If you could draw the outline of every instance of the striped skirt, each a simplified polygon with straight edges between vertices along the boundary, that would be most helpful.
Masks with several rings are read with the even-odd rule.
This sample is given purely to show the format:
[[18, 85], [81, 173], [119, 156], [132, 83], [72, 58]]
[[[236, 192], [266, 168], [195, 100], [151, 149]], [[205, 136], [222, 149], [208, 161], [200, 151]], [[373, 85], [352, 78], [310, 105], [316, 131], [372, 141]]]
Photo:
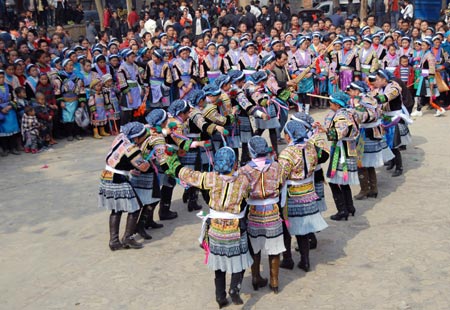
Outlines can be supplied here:
[[128, 212], [132, 213], [140, 209], [140, 206], [135, 192], [132, 187], [130, 183], [126, 182], [120, 183], [114, 183], [111, 181], [105, 180], [101, 180], [99, 190], [98, 206], [105, 209], [118, 212], [121, 211]]
[[282, 221], [280, 217], [278, 205], [276, 204], [269, 204], [271, 205], [258, 206], [250, 205], [248, 217], [247, 231], [254, 253], [258, 253], [261, 251], [269, 255], [276, 255], [285, 251], [283, 236]]

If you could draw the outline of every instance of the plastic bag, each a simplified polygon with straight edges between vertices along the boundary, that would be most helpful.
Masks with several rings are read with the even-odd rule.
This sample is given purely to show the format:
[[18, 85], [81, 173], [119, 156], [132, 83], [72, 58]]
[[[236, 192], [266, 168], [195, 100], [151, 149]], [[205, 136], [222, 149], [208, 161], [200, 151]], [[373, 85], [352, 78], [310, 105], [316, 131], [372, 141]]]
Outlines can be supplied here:
[[81, 107], [79, 107], [75, 112], [75, 121], [78, 126], [84, 129], [85, 129], [89, 126], [90, 122], [89, 115], [86, 109]]

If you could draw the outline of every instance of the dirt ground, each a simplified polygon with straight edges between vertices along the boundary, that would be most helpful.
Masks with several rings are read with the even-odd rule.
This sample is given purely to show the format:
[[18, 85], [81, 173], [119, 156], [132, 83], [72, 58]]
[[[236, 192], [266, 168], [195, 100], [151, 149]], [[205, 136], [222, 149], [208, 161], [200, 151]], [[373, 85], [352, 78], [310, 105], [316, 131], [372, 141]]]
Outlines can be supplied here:
[[[84, 141], [68, 143], [62, 141], [52, 150], [35, 155], [25, 154], [0, 158], [1, 175], [0, 264], [1, 268], [0, 289], [0, 309], [217, 309], [214, 294], [214, 274], [203, 265], [204, 255], [196, 242], [202, 222], [181, 202], [181, 190], [178, 186], [174, 194], [173, 209], [179, 212], [179, 219], [164, 222], [164, 228], [148, 232], [154, 237], [140, 250], [127, 250], [111, 252], [108, 247], [108, 213], [97, 207], [97, 192], [100, 172], [112, 138], [97, 141], [88, 137]], [[357, 214], [346, 222], [333, 222], [328, 219], [335, 211], [330, 191], [326, 188], [327, 211], [324, 215], [330, 227], [318, 234], [319, 247], [311, 252], [312, 271], [306, 274], [296, 267], [293, 271], [280, 270], [280, 294], [274, 295], [267, 287], [256, 292], [251, 287], [250, 271], [246, 272], [242, 292], [245, 305], [238, 307], [229, 305], [229, 309], [450, 309], [450, 211], [450, 164], [449, 116], [436, 118], [429, 112], [411, 126], [414, 141], [403, 154], [405, 174], [395, 179], [383, 168], [378, 170], [379, 198], [356, 202]], [[268, 259], [263, 257], [263, 276], [268, 277]], [[323, 121], [324, 112], [312, 114], [319, 120]], [[299, 261], [299, 254], [295, 252], [295, 262]]]

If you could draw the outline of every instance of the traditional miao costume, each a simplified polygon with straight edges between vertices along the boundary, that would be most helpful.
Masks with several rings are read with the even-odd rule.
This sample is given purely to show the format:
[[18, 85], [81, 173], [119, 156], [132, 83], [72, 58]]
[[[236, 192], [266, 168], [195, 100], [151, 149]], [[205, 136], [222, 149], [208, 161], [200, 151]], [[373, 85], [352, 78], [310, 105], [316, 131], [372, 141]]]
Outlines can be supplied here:
[[145, 81], [150, 88], [150, 109], [159, 108], [167, 109], [170, 104], [170, 87], [172, 83], [172, 73], [167, 62], [166, 62], [161, 59], [159, 64], [157, 64], [152, 60], [149, 61], [146, 68], [146, 77]]
[[[311, 99], [305, 94], [314, 92], [314, 81], [313, 76], [309, 76], [311, 77], [301, 79], [298, 84], [298, 88], [297, 93], [299, 96], [299, 111], [305, 111], [308, 115], [310, 106]], [[303, 50], [300, 48], [293, 54], [293, 70], [295, 74], [299, 75], [307, 68], [312, 64], [313, 59], [313, 55], [307, 50]], [[313, 69], [309, 72], [314, 73], [316, 69]]]
[[[9, 85], [5, 83], [6, 84], [0, 85], [0, 87], [0, 138], [7, 137], [14, 135], [20, 132], [19, 123], [17, 117], [16, 111], [14, 108], [12, 100], [12, 91]], [[9, 106], [13, 107], [6, 113], [1, 112], [5, 108]]]
[[399, 147], [408, 145], [411, 141], [411, 137], [408, 126], [412, 122], [409, 117], [409, 114], [403, 104], [401, 96], [402, 90], [399, 84], [394, 81], [390, 81], [384, 88], [379, 89], [379, 95], [375, 98], [381, 103], [384, 114], [383, 121], [383, 126], [386, 132], [386, 139], [388, 144], [395, 156], [392, 162], [392, 167], [396, 165], [396, 170], [393, 174], [396, 176], [401, 174], [403, 170], [402, 159]]
[[[314, 123], [314, 119], [309, 115], [303, 112], [297, 112], [290, 118], [302, 123], [306, 129], [308, 134], [308, 141], [310, 141], [321, 149], [326, 151], [320, 154], [321, 161], [317, 164], [315, 169], [314, 176], [314, 185], [316, 193], [318, 196], [317, 204], [318, 204], [320, 212], [325, 212], [327, 209], [325, 198], [325, 193], [324, 186], [325, 180], [321, 162], [325, 162], [329, 155], [329, 151], [326, 139], [323, 134], [317, 133], [313, 131], [312, 123]], [[312, 238], [315, 243], [318, 242], [313, 238]]]
[[248, 198], [251, 186], [247, 176], [239, 172], [233, 172], [233, 167], [235, 163], [235, 154], [231, 148], [226, 147], [216, 151], [214, 168], [215, 172], [199, 172], [183, 167], [178, 174], [179, 179], [189, 185], [208, 190], [211, 197], [209, 201], [210, 213], [204, 217], [202, 232], [199, 240], [202, 244], [207, 256], [206, 263], [209, 268], [215, 272], [216, 299], [220, 306], [227, 304], [225, 288], [225, 273], [232, 273], [229, 293], [234, 303], [239, 304], [243, 303], [239, 296], [241, 284], [245, 270], [252, 265], [253, 261], [249, 252], [247, 232], [245, 221], [246, 209], [244, 199]]
[[[327, 128], [327, 136], [329, 141], [331, 141], [331, 148], [330, 161], [327, 173], [328, 182], [332, 191], [338, 213], [332, 216], [331, 219], [336, 220], [347, 219], [349, 213], [354, 214], [355, 212], [350, 185], [359, 185], [357, 166], [357, 155], [356, 144], [359, 133], [359, 127], [355, 116], [351, 111], [344, 108], [340, 108], [335, 112], [331, 112], [326, 118], [324, 126]], [[338, 97], [335, 99], [333, 95], [330, 102], [335, 102], [342, 107], [346, 107], [347, 103], [347, 98], [342, 98]], [[339, 93], [334, 95], [339, 96]]]
[[125, 61], [120, 65], [117, 75], [119, 89], [122, 95], [121, 106], [121, 124], [125, 124], [129, 122], [132, 118], [133, 110], [138, 109], [142, 102], [141, 93], [141, 79], [139, 73], [139, 68], [135, 63], [131, 64]]
[[194, 60], [190, 57], [185, 60], [180, 57], [177, 57], [173, 64], [172, 72], [173, 80], [179, 90], [179, 99], [183, 99], [186, 95], [182, 89], [183, 85], [187, 87], [191, 82], [194, 87], [197, 83], [196, 79], [198, 79], [198, 69], [196, 65]]
[[200, 77], [202, 80], [204, 85], [209, 84], [207, 83], [212, 83], [219, 77], [221, 73], [225, 73], [225, 63], [221, 57], [217, 54], [214, 56], [212, 56], [208, 53], [203, 60], [203, 64], [199, 65], [200, 71]]
[[238, 63], [238, 69], [242, 71], [245, 74], [247, 82], [249, 80], [251, 75], [259, 70], [260, 70], [260, 62], [259, 64], [260, 59], [256, 53], [252, 55], [249, 55], [246, 51], [242, 52]]
[[[120, 107], [119, 100], [117, 96], [117, 90], [113, 85], [110, 87], [103, 86], [102, 90], [103, 96], [105, 100], [105, 105], [110, 106], [112, 109], [111, 113], [108, 116], [108, 120], [110, 128], [110, 132], [114, 134], [118, 134], [118, 128], [117, 121], [120, 120]], [[104, 85], [104, 79], [102, 79], [103, 83]]]
[[360, 75], [360, 70], [361, 70], [359, 58], [357, 56], [357, 47], [349, 50], [342, 49], [336, 53], [336, 71], [339, 75], [340, 87], [341, 90], [345, 90], [348, 85], [353, 81], [354, 76]]
[[282, 169], [281, 180], [282, 186], [280, 204], [283, 209], [283, 214], [285, 226], [285, 243], [286, 251], [283, 255], [283, 265], [290, 261], [293, 267], [290, 241], [291, 239], [289, 235], [295, 235], [299, 246], [301, 257], [298, 267], [306, 272], [310, 270], [309, 253], [309, 234], [324, 230], [328, 226], [322, 217], [317, 202], [318, 197], [315, 191], [314, 184], [314, 178], [315, 168], [319, 161], [319, 155], [320, 149], [307, 140], [307, 133], [306, 129], [302, 123], [291, 119], [285, 126], [284, 130], [289, 136], [292, 142], [279, 154], [279, 163]]
[[[279, 86], [275, 76], [272, 71], [264, 71], [267, 76], [267, 80], [264, 85], [264, 88], [258, 88], [251, 96], [252, 100], [257, 104], [263, 108], [263, 110], [270, 118], [269, 120], [255, 119], [255, 123], [258, 130], [258, 135], [262, 135], [265, 129], [269, 129], [269, 135], [272, 147], [275, 153], [278, 154], [277, 139], [277, 129], [280, 128], [280, 123], [279, 119], [282, 107], [287, 107], [287, 101], [290, 95], [289, 91], [282, 90]], [[252, 77], [260, 73], [256, 72]]]
[[[258, 106], [251, 102], [248, 98], [251, 97], [251, 93], [254, 86], [253, 82], [246, 82], [242, 89], [237, 87], [236, 85], [233, 85], [230, 94], [231, 101], [233, 106], [239, 106], [240, 108], [238, 117], [239, 121], [240, 136], [242, 145], [241, 165], [248, 162], [250, 159], [248, 149], [248, 142], [253, 135], [254, 134], [249, 116], [252, 116], [256, 118], [262, 118], [263, 113]], [[241, 71], [236, 70], [229, 73], [233, 82], [241, 81], [245, 78], [245, 74]]]
[[399, 56], [396, 54], [393, 55], [389, 53], [387, 53], [387, 54], [382, 61], [382, 68], [386, 70], [392, 74], [393, 75], [396, 68], [399, 64]]
[[369, 74], [374, 72], [378, 69], [379, 65], [379, 61], [375, 51], [371, 46], [367, 51], [364, 47], [360, 49], [359, 54], [359, 58], [361, 66], [361, 75], [364, 80]]
[[234, 49], [234, 50], [230, 48], [226, 54], [225, 57], [226, 67], [227, 71], [231, 70], [235, 70], [239, 69], [239, 62], [242, 52], [241, 54], [241, 49], [239, 48]]
[[252, 160], [239, 170], [250, 180], [252, 190], [246, 202], [249, 206], [247, 231], [249, 236], [254, 262], [252, 266], [252, 284], [255, 290], [267, 284], [267, 279], [262, 278], [260, 274], [260, 268], [261, 252], [269, 254], [270, 280], [270, 286], [277, 294], [278, 288], [279, 254], [285, 251], [282, 222], [278, 205], [279, 187], [279, 183], [281, 171], [280, 165], [266, 156], [270, 151], [264, 138], [256, 136], [249, 141], [249, 147]]
[[39, 79], [40, 78], [36, 77], [29, 76], [26, 78], [25, 87], [27, 98], [27, 100], [31, 100], [35, 98], [36, 88], [38, 81], [39, 83]]
[[411, 61], [412, 65], [414, 69], [414, 82], [413, 89], [414, 91], [410, 93], [414, 96], [414, 100], [417, 107], [420, 103], [420, 96], [417, 96], [417, 91], [419, 84], [419, 79], [421, 75], [421, 60], [423, 56], [424, 53], [423, 53], [422, 49], [418, 50], [415, 49], [413, 52], [413, 57]]
[[[417, 108], [417, 111], [421, 111], [422, 107], [428, 103], [431, 97], [440, 95], [439, 91], [437, 87], [435, 79], [436, 65], [436, 59], [434, 55], [431, 50], [427, 50], [423, 55], [421, 59], [419, 64], [420, 72], [419, 80], [417, 88], [416, 96], [420, 97], [420, 103]], [[431, 92], [430, 84], [434, 84], [433, 93]]]
[[97, 63], [98, 61], [103, 59], [104, 60], [106, 61], [106, 57], [102, 55], [99, 55], [94, 58], [94, 63], [93, 67], [91, 71], [97, 78], [101, 79], [104, 75], [109, 74], [111, 75], [114, 81], [116, 81], [116, 78], [115, 73], [112, 67], [107, 63], [104, 68], [100, 68]]
[[[94, 138], [101, 138], [101, 136], [106, 136], [110, 135], [105, 132], [104, 127], [108, 122], [109, 118], [114, 115], [114, 111], [110, 101], [106, 101], [103, 91], [96, 93], [94, 89], [88, 101], [88, 106], [90, 111], [91, 119], [91, 123], [93, 127], [94, 134]], [[97, 78], [91, 85], [91, 87], [95, 87], [96, 81], [100, 82]], [[99, 129], [100, 129], [100, 137], [99, 134]]]
[[[447, 64], [447, 67], [450, 62], [449, 56], [442, 47], [436, 48], [432, 47], [431, 50], [434, 56], [435, 56], [436, 62], [435, 67], [436, 65], [436, 70], [440, 75], [442, 79], [442, 81], [446, 83], [448, 87], [450, 81], [449, 79], [449, 75], [446, 69], [445, 64]], [[436, 89], [438, 87], [437, 83], [436, 85]]]
[[151, 163], [152, 167], [146, 172], [142, 172], [138, 175], [132, 175], [130, 181], [139, 199], [143, 206], [137, 226], [137, 232], [145, 239], [152, 239], [144, 229], [149, 227], [156, 228], [160, 228], [163, 226], [154, 222], [153, 217], [154, 210], [160, 200], [161, 196], [158, 178], [158, 166], [164, 165], [167, 159], [165, 138], [158, 124], [163, 124], [167, 119], [167, 112], [161, 109], [156, 109], [148, 114], [146, 120], [150, 124], [146, 126], [147, 136], [146, 140], [141, 144], [142, 157]]
[[[328, 78], [329, 74], [329, 63], [327, 62], [328, 58], [323, 59], [325, 58], [322, 56], [317, 58], [316, 63], [315, 81], [316, 85], [316, 93], [326, 96], [330, 91], [331, 94], [332, 93], [331, 88], [329, 92], [329, 84]], [[325, 109], [327, 105], [327, 100], [325, 99], [320, 98], [319, 100], [320, 102], [320, 106], [318, 107]]]
[[379, 67], [381, 66], [381, 62], [384, 58], [386, 56], [387, 52], [386, 48], [381, 44], [375, 45], [377, 44], [373, 44], [372, 46], [375, 51], [379, 63]]
[[[13, 149], [13, 145], [15, 141], [12, 136], [20, 132], [19, 124], [17, 116], [16, 111], [13, 106], [12, 97], [12, 90], [8, 84], [4, 83], [3, 85], [0, 85], [0, 138], [5, 152], [9, 149]], [[1, 112], [5, 108], [9, 106], [13, 107], [6, 113]]]
[[358, 175], [361, 188], [360, 193], [355, 196], [355, 199], [364, 199], [368, 197], [372, 197], [376, 198], [378, 193], [377, 180], [375, 168], [381, 167], [387, 162], [393, 159], [394, 155], [388, 146], [384, 138], [384, 131], [381, 124], [382, 111], [380, 106], [375, 98], [366, 94], [368, 87], [362, 82], [352, 82], [349, 87], [360, 91], [360, 96], [353, 98], [353, 104], [355, 113], [358, 117], [360, 125], [360, 134], [357, 146], [358, 154]]
[[74, 72], [70, 73], [62, 71], [54, 81], [55, 87], [55, 95], [57, 102], [66, 104], [64, 108], [61, 113], [61, 122], [63, 123], [69, 138], [78, 132], [77, 127], [79, 127], [75, 125], [75, 112], [78, 107], [78, 104], [86, 101], [85, 92], [85, 87], [82, 79], [78, 78]]
[[[234, 105], [230, 98], [229, 93], [225, 92], [222, 88], [225, 84], [231, 83], [231, 77], [227, 75], [221, 75], [216, 79], [215, 83], [221, 88], [221, 92], [218, 103], [218, 110], [223, 116], [227, 116], [232, 114], [233, 107]], [[222, 146], [228, 146], [234, 149], [237, 155], [236, 156], [238, 159], [238, 151], [241, 146], [240, 129], [237, 116], [235, 117], [233, 122], [224, 126], [228, 130], [230, 134], [225, 138], [227, 145]]]
[[[132, 236], [135, 233], [137, 220], [139, 215], [140, 203], [135, 191], [130, 183], [129, 179], [130, 171], [136, 169], [143, 172], [147, 171], [151, 167], [150, 163], [143, 158], [139, 146], [129, 140], [141, 136], [145, 133], [145, 128], [143, 124], [132, 122], [122, 126], [122, 133], [115, 138], [106, 159], [106, 166], [101, 175], [98, 206], [111, 211], [110, 220], [110, 246], [111, 250], [116, 250], [125, 247], [139, 248], [143, 246], [136, 242]], [[119, 235], [120, 219], [123, 212], [128, 212], [126, 231], [122, 240], [122, 245], [119, 241]]]

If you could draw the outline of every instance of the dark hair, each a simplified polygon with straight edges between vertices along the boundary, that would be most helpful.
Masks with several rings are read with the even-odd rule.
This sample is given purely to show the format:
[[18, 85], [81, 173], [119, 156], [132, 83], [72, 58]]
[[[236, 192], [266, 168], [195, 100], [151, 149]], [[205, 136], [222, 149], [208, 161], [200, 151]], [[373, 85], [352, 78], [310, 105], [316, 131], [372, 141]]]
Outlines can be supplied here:
[[285, 52], [287, 51], [281, 50], [276, 52], [275, 53], [275, 57], [277, 60], [282, 58], [283, 54], [287, 56], [289, 55]]
[[14, 91], [16, 95], [18, 95], [22, 92], [25, 92], [26, 91], [24, 87], [20, 86], [16, 88], [15, 89]]

